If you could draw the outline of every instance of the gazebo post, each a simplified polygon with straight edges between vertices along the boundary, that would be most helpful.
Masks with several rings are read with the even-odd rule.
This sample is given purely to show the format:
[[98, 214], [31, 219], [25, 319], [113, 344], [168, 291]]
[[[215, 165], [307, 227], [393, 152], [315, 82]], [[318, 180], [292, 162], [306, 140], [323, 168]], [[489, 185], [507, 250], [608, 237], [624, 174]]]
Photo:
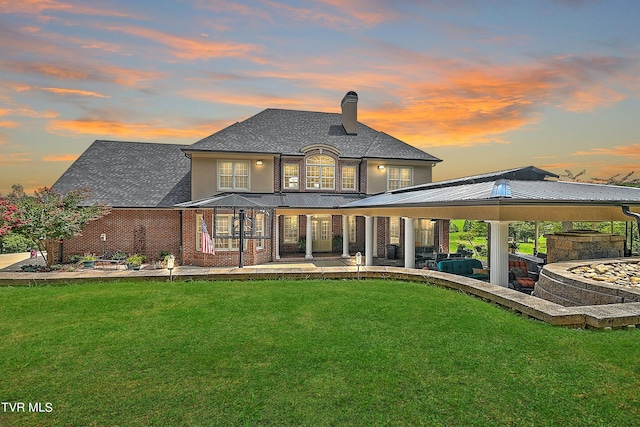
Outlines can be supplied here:
[[508, 288], [509, 279], [508, 281], [508, 239], [509, 221], [487, 221], [491, 226], [490, 239], [491, 243], [490, 248], [490, 283]]

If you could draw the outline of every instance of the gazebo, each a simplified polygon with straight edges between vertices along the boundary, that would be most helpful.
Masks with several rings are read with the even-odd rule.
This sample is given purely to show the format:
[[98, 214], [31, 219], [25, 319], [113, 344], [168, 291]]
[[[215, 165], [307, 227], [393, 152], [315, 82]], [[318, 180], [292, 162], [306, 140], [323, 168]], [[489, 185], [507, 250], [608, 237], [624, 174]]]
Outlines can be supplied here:
[[[513, 221], [582, 221], [586, 222], [627, 221], [632, 217], [638, 220], [638, 214], [631, 209], [640, 209], [640, 188], [577, 182], [560, 181], [558, 176], [533, 166], [510, 170], [421, 185], [383, 193], [344, 205], [345, 209], [357, 210], [358, 214], [370, 217], [379, 216], [397, 216], [405, 218], [407, 229], [405, 241], [405, 267], [411, 268], [415, 266], [415, 251], [411, 226], [413, 218], [454, 219], [482, 220], [490, 224], [490, 283], [508, 287], [508, 226]], [[370, 248], [372, 237], [367, 234], [365, 247]]]

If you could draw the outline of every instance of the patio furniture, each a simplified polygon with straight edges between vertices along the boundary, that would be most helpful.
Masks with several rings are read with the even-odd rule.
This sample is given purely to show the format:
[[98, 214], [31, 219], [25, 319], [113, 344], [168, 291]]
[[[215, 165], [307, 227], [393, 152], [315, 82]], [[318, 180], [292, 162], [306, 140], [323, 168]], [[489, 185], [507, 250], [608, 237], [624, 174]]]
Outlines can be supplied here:
[[463, 276], [480, 280], [489, 280], [489, 271], [484, 268], [480, 260], [471, 258], [452, 258], [439, 261], [437, 265], [439, 271]]
[[522, 260], [509, 260], [509, 284], [513, 289], [530, 294], [534, 290], [535, 282], [534, 278], [529, 274], [527, 262]]

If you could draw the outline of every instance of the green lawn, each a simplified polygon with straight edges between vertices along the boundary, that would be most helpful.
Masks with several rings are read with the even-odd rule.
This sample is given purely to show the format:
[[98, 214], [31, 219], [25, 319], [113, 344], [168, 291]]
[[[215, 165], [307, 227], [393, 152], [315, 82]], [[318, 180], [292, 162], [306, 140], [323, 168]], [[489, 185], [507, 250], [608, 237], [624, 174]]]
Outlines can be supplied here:
[[51, 413], [10, 413], [0, 407], [0, 426], [259, 425], [321, 425], [629, 426], [640, 425], [640, 330], [630, 329], [600, 332], [565, 329], [526, 319], [493, 305], [454, 291], [416, 284], [393, 281], [306, 281], [92, 283], [57, 287], [0, 288], [0, 401], [50, 404]]

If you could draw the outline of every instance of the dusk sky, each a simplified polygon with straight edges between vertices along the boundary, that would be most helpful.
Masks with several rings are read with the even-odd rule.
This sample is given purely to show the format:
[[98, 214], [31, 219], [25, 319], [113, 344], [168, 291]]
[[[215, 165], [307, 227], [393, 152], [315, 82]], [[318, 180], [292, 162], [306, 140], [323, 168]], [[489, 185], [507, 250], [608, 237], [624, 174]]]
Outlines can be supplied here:
[[0, 194], [9, 193], [12, 184], [20, 183], [28, 190], [51, 185], [95, 139], [189, 144], [270, 107], [339, 113], [342, 96], [352, 89], [359, 94], [358, 120], [444, 160], [434, 168], [434, 181], [530, 165], [558, 173], [587, 171], [584, 178], [604, 178], [633, 171], [640, 175], [640, 0], [458, 0], [406, 1], [398, 0], [236, 1], [0, 0]]

